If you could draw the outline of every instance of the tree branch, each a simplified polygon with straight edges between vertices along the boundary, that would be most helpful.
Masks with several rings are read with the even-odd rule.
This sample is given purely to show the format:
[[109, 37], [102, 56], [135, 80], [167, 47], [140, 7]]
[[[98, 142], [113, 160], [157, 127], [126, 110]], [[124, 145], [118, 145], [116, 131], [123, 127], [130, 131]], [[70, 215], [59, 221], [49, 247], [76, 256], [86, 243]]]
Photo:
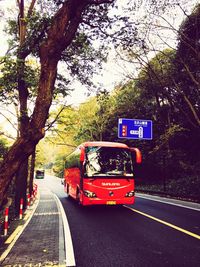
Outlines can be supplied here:
[[30, 17], [32, 14], [33, 10], [36, 0], [32, 0], [32, 1], [29, 8], [27, 16], [27, 18], [31, 18]]
[[17, 131], [17, 129], [10, 119], [5, 116], [1, 111], [0, 114], [11, 124], [13, 128]]
[[14, 137], [10, 135], [5, 133], [6, 132], [1, 131], [0, 134], [1, 135], [2, 135], [10, 139], [15, 140], [17, 139], [15, 138]]
[[[65, 105], [63, 105], [63, 106], [59, 112], [57, 114], [53, 121], [49, 124], [48, 124], [46, 129], [44, 130], [47, 131], [48, 131], [58, 119], [61, 114], [67, 106]], [[69, 104], [68, 106], [70, 106]]]
[[105, 3], [112, 3], [116, 0], [86, 0], [87, 4], [99, 5]]

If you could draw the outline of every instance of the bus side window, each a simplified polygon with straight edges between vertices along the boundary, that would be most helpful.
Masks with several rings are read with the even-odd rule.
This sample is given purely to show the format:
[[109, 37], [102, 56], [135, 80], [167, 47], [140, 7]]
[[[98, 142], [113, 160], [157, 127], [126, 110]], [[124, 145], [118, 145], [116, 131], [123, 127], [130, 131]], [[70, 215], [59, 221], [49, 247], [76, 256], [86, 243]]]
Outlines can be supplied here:
[[79, 148], [76, 150], [67, 157], [65, 163], [65, 167], [66, 169], [71, 168], [79, 168], [80, 166], [80, 150]]

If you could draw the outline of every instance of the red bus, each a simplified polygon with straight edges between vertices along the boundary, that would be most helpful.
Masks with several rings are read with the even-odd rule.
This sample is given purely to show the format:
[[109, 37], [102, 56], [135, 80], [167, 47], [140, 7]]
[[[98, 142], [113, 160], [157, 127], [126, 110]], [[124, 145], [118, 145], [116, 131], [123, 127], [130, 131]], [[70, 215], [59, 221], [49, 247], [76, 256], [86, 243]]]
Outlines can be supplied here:
[[64, 189], [67, 194], [78, 201], [81, 205], [89, 205], [104, 204], [108, 205], [127, 204], [133, 204], [135, 200], [134, 181], [134, 176], [133, 172], [134, 168], [133, 164], [141, 162], [141, 154], [138, 148], [131, 148], [122, 143], [108, 142], [86, 142], [77, 147], [77, 149], [66, 158], [64, 173]]

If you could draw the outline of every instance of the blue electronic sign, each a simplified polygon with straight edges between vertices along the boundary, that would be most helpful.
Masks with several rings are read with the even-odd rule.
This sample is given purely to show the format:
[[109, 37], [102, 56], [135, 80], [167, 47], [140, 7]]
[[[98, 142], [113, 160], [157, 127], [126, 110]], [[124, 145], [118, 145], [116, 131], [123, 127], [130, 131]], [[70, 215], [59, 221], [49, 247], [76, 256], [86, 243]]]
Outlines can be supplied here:
[[151, 120], [133, 119], [129, 119], [119, 118], [118, 123], [118, 137], [121, 138], [137, 139], [146, 140], [152, 140], [152, 122]]

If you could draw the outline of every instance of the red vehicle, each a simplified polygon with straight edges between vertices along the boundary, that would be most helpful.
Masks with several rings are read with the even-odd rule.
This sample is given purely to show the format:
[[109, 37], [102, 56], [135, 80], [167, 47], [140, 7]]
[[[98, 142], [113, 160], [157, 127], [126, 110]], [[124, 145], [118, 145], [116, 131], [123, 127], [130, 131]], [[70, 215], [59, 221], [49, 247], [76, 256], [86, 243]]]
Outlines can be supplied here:
[[141, 163], [141, 152], [136, 148], [131, 148], [124, 144], [111, 142], [86, 142], [82, 144], [72, 153], [66, 158], [64, 173], [64, 189], [66, 193], [83, 205], [89, 205], [104, 204], [108, 205], [127, 204], [133, 204], [135, 199], [133, 165], [133, 163]]

